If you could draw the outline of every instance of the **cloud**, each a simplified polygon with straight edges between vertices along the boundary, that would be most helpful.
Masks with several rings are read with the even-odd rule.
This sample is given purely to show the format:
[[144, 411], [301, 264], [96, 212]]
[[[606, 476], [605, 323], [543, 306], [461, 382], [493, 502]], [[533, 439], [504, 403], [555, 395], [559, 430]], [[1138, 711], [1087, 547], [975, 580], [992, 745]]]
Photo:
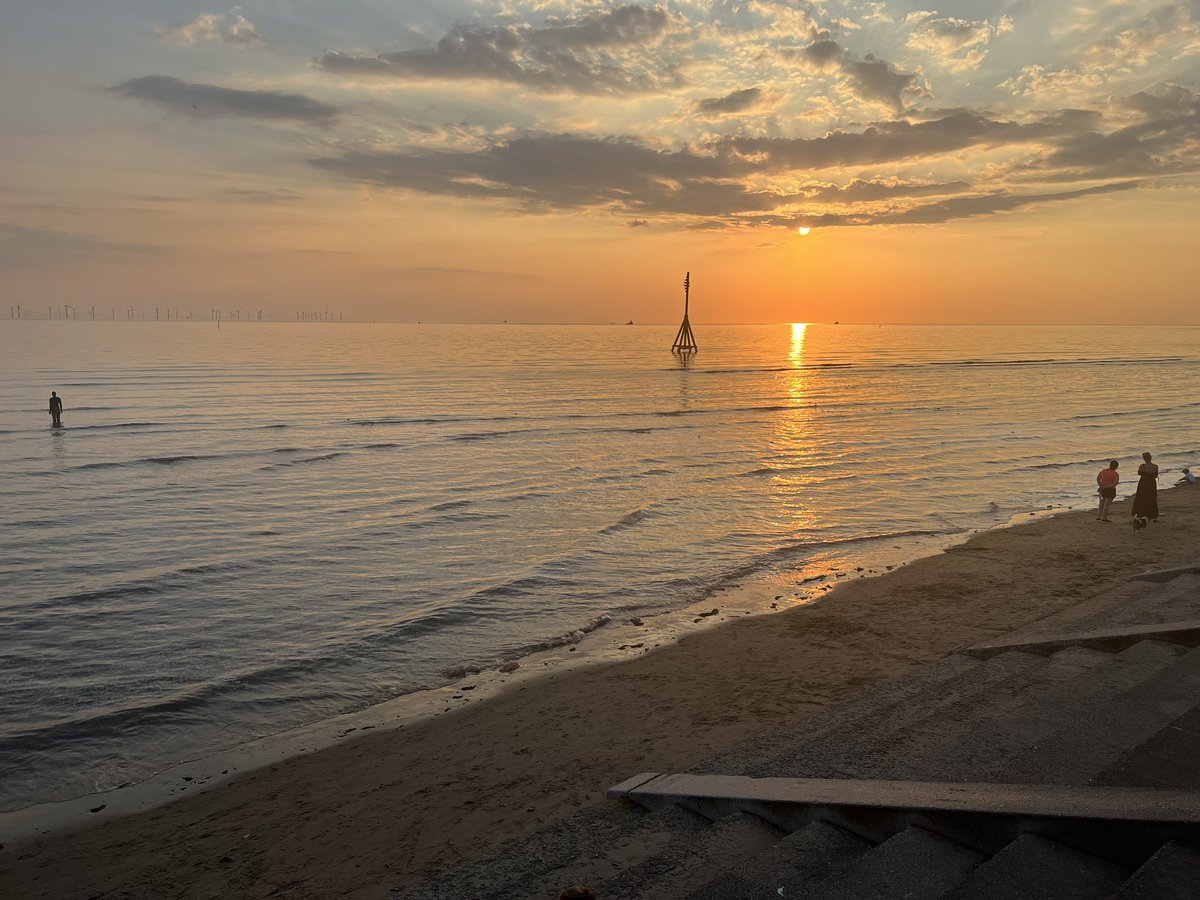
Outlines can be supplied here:
[[1144, 84], [1148, 76], [1156, 72], [1169, 76], [1173, 74], [1172, 67], [1182, 60], [1200, 55], [1200, 5], [1194, 0], [1182, 0], [1158, 7], [1134, 22], [1118, 22], [1109, 34], [1085, 44], [1067, 54], [1068, 64], [1054, 70], [1036, 63], [1028, 65], [999, 85], [1019, 96], [1043, 101], [1085, 98], [1124, 80], [1137, 79]]
[[1024, 167], [1025, 172], [1035, 173], [1039, 180], [1088, 180], [1200, 172], [1200, 96], [1174, 86], [1159, 94], [1138, 93], [1126, 99], [1122, 105], [1128, 109], [1147, 113], [1142, 120], [1112, 131], [1088, 130], [1064, 137], [1052, 151]]
[[311, 161], [315, 167], [350, 181], [433, 195], [510, 203], [531, 213], [558, 210], [606, 210], [638, 216], [726, 217], [749, 212], [762, 212], [824, 192], [826, 201], [856, 202], [887, 197], [915, 196], [949, 190], [920, 184], [863, 180], [842, 188], [750, 187], [752, 179], [842, 166], [867, 165], [957, 151], [973, 146], [1039, 139], [1059, 133], [1068, 126], [1057, 123], [1024, 126], [957, 114], [947, 120], [913, 125], [902, 122], [882, 123], [859, 133], [837, 132], [817, 139], [721, 138], [699, 150], [660, 151], [631, 138], [602, 138], [583, 135], [530, 135], [471, 150], [356, 150]]
[[755, 161], [758, 166], [768, 170], [816, 170], [840, 167], [876, 165], [919, 158], [933, 157], [977, 147], [983, 148], [1043, 141], [1076, 127], [1050, 119], [1025, 124], [998, 120], [970, 111], [960, 111], [932, 121], [912, 123], [904, 119], [875, 123], [858, 132], [836, 130], [818, 138], [789, 138], [731, 137], [714, 142], [711, 146], [718, 154]]
[[0, 223], [0, 263], [16, 267], [32, 267], [63, 264], [69, 262], [98, 262], [116, 258], [125, 258], [164, 253], [172, 248], [161, 245], [116, 242], [84, 234], [60, 231], [48, 228], [28, 228]]
[[765, 95], [762, 89], [757, 87], [752, 87], [734, 91], [722, 97], [706, 98], [695, 101], [693, 108], [695, 112], [703, 116], [716, 117], [736, 114], [753, 110], [761, 106], [765, 99]]
[[257, 48], [266, 46], [266, 42], [254, 25], [241, 15], [240, 7], [235, 7], [227, 13], [202, 13], [192, 21], [182, 25], [154, 28], [154, 34], [161, 40], [184, 46], [189, 46], [203, 42], [217, 42], [243, 48]]
[[643, 227], [649, 227], [649, 222], [644, 219], [631, 219], [626, 226], [632, 229]]
[[938, 183], [907, 182], [894, 178], [867, 180], [854, 179], [844, 186], [829, 184], [817, 184], [804, 187], [801, 191], [806, 200], [829, 203], [853, 204], [874, 202], [899, 198], [937, 195], [956, 194], [970, 189], [970, 183], [962, 181]]
[[269, 205], [276, 205], [296, 202], [303, 199], [305, 195], [297, 191], [284, 188], [269, 190], [242, 188], [229, 188], [221, 191], [221, 198], [228, 200]]
[[863, 217], [856, 221], [852, 220], [845, 223], [867, 225], [939, 224], [958, 219], [978, 217], [1013, 211], [1031, 206], [1077, 199], [1087, 196], [1131, 190], [1138, 186], [1136, 180], [1061, 192], [1025, 195], [1014, 195], [1006, 193], [997, 193], [980, 196], [952, 198], [899, 211]]
[[842, 59], [849, 53], [839, 42], [827, 37], [821, 37], [798, 51], [798, 55], [814, 69], [823, 70], [840, 66]]
[[891, 64], [868, 53], [860, 61], [846, 56], [841, 63], [842, 71], [848, 76], [853, 93], [862, 100], [875, 102], [895, 110], [902, 110], [906, 104], [903, 95], [908, 92], [928, 93], [918, 85], [918, 73], [907, 73], [894, 69]]
[[677, 74], [644, 51], [666, 37], [674, 21], [667, 9], [627, 4], [607, 10], [595, 10], [573, 19], [551, 19], [541, 28], [525, 24], [494, 25], [458, 24], [432, 47], [397, 51], [366, 56], [331, 50], [318, 60], [318, 65], [328, 71], [345, 76], [381, 77], [402, 80], [478, 80], [512, 84], [547, 93], [620, 94], [644, 92], [679, 83]]
[[[1018, 210], [1039, 203], [1066, 201], [1147, 184], [1152, 177], [1200, 171], [1200, 95], [1178, 86], [1155, 93], [1143, 92], [1105, 105], [1103, 110], [1066, 109], [1007, 119], [959, 108], [926, 120], [901, 117], [807, 139], [740, 135], [714, 137], [667, 151], [633, 137], [533, 133], [497, 138], [476, 147], [357, 148], [310, 161], [313, 166], [335, 178], [408, 192], [491, 203], [494, 208], [536, 214], [555, 212], [601, 212], [624, 217], [631, 228], [661, 222], [691, 228], [724, 228], [795, 223], [801, 217], [816, 224], [873, 225], [927, 224]], [[929, 177], [930, 171], [951, 171], [961, 176], [952, 179]], [[1034, 183], [1059, 187], [1029, 191]], [[827, 170], [834, 177], [814, 178]]]
[[841, 75], [840, 88], [865, 103], [880, 106], [896, 112], [903, 110], [907, 104], [905, 94], [924, 95], [929, 91], [922, 84], [918, 73], [899, 70], [890, 63], [869, 53], [859, 59], [826, 32], [820, 32], [812, 42], [802, 48], [781, 48], [777, 54], [782, 58], [798, 61], [810, 70], [820, 72], [832, 71]]
[[991, 41], [993, 30], [987, 20], [973, 21], [955, 18], [938, 18], [929, 13], [911, 13], [906, 21], [917, 24], [907, 43], [910, 48], [929, 52], [940, 64], [953, 71], [962, 71], [977, 68], [986, 54], [985, 46]]
[[1196, 21], [1200, 6], [1192, 0], [1182, 0], [1158, 7], [1139, 20], [1120, 28], [1108, 36], [1084, 46], [1076, 55], [1081, 67], [1110, 73], [1131, 71], [1143, 68], [1155, 61], [1172, 57], [1179, 51], [1189, 56], [1200, 52], [1200, 47], [1194, 43], [1200, 35], [1200, 22]]
[[581, 209], [607, 209], [636, 214], [722, 215], [731, 210], [767, 210], [779, 199], [773, 193], [753, 191], [732, 178], [729, 164], [711, 156], [703, 156], [686, 149], [673, 152], [656, 150], [632, 139], [561, 134], [528, 136], [499, 142], [481, 150], [452, 150], [350, 151], [341, 156], [317, 159], [311, 163], [322, 170], [351, 181], [450, 197], [506, 201], [530, 212]]
[[150, 75], [128, 80], [107, 89], [115, 94], [153, 104], [169, 111], [197, 118], [230, 117], [250, 118], [268, 122], [293, 122], [327, 128], [339, 118], [340, 112], [337, 108], [303, 95], [276, 91], [240, 90], [212, 85], [189, 83], [170, 76]]

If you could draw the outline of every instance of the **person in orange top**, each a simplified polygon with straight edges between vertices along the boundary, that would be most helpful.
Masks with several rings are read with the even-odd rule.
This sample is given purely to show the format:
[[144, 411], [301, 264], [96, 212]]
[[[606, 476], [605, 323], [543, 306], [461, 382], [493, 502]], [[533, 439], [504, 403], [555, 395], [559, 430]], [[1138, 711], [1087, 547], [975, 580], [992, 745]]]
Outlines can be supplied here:
[[1113, 458], [1106, 469], [1101, 470], [1096, 479], [1099, 489], [1099, 507], [1097, 520], [1109, 523], [1108, 512], [1116, 496], [1116, 486], [1119, 482], [1119, 476], [1116, 470], [1120, 463]]

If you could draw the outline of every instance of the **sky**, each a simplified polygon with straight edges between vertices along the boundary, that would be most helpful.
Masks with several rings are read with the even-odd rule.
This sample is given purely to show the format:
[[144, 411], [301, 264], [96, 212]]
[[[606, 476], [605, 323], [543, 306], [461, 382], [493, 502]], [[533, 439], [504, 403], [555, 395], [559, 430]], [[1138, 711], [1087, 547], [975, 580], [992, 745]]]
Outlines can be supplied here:
[[692, 322], [1200, 323], [1200, 2], [953, 1], [949, 3], [686, 0], [653, 3], [534, 0], [264, 0], [235, 6], [180, 0], [5, 0], [0, 24], [0, 292], [28, 316], [65, 303], [103, 318], [161, 306], [208, 319], [212, 308], [293, 320], [298, 311], [332, 311], [350, 321], [673, 322], [681, 317], [683, 273], [692, 272]]

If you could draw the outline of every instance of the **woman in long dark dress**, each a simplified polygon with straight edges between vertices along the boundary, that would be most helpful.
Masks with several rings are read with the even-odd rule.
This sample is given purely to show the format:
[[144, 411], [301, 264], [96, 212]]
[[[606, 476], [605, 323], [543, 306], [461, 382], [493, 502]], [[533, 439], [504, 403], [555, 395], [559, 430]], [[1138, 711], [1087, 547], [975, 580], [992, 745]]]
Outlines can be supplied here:
[[1159, 472], [1159, 467], [1151, 461], [1152, 457], [1149, 452], [1144, 452], [1143, 456], [1144, 462], [1138, 467], [1139, 480], [1131, 510], [1133, 516], [1156, 520], [1159, 515], [1157, 500], [1157, 493], [1156, 482]]

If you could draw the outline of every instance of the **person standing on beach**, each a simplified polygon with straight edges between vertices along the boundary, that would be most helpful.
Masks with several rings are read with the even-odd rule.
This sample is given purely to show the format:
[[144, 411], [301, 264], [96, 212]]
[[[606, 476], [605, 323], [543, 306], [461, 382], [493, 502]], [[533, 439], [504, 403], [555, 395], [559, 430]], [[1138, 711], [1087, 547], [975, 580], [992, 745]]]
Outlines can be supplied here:
[[1112, 459], [1106, 469], [1101, 470], [1096, 479], [1099, 489], [1099, 507], [1097, 521], [1109, 522], [1108, 511], [1116, 496], [1116, 487], [1119, 482], [1119, 477], [1117, 470], [1119, 463], [1116, 459]]
[[1147, 452], [1142, 454], [1144, 462], [1138, 467], [1139, 480], [1131, 511], [1131, 515], [1157, 521], [1159, 515], [1156, 492], [1157, 488], [1156, 483], [1159, 473], [1159, 467], [1153, 463], [1151, 453]]
[[52, 391], [49, 401], [49, 412], [52, 417], [52, 427], [61, 427], [62, 400], [58, 396], [55, 391]]

